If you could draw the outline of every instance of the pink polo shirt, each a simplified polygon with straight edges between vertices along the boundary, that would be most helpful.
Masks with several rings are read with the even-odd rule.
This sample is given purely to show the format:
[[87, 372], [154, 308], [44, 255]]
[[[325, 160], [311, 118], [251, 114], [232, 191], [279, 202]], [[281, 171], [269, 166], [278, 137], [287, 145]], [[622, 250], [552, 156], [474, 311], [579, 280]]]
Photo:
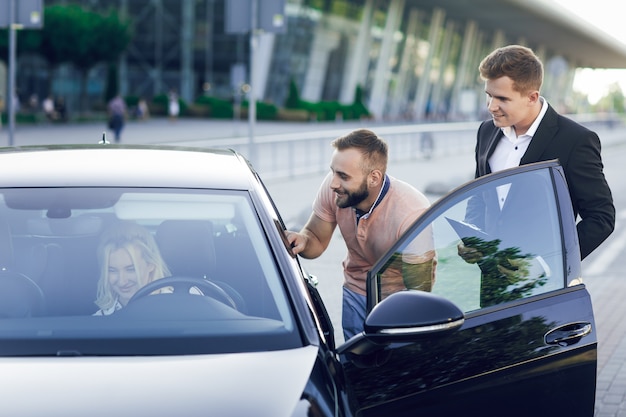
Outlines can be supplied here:
[[[419, 191], [407, 183], [389, 176], [390, 186], [385, 196], [367, 217], [362, 217], [357, 226], [355, 208], [339, 208], [335, 202], [335, 195], [330, 186], [332, 175], [330, 172], [321, 185], [313, 205], [313, 211], [320, 219], [338, 225], [347, 247], [347, 255], [342, 264], [344, 269], [344, 287], [366, 296], [366, 281], [367, 273], [372, 267], [391, 247], [414, 221], [431, 205], [428, 199]], [[403, 261], [410, 263], [419, 263], [434, 259], [434, 245], [431, 233], [421, 233], [417, 241], [412, 243], [410, 247], [418, 247], [408, 258], [405, 250]], [[406, 288], [399, 270], [394, 273], [388, 269], [383, 281], [383, 296]]]

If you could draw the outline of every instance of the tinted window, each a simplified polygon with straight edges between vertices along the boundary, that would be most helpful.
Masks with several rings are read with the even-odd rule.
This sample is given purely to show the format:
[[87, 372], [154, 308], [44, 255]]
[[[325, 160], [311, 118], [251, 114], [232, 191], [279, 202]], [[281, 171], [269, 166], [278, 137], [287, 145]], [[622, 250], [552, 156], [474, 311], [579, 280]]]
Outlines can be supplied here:
[[[528, 297], [564, 287], [563, 257], [556, 203], [548, 169], [509, 176], [460, 193], [444, 207], [429, 225], [404, 243], [392, 258], [408, 260], [417, 242], [432, 235], [437, 258], [434, 284], [432, 291], [451, 300], [466, 312]], [[460, 254], [460, 244], [477, 250], [476, 259], [466, 261]], [[377, 275], [384, 284], [385, 271], [398, 262], [389, 262]]]
[[[0, 199], [0, 339], [4, 354], [55, 354], [61, 351], [80, 354], [169, 353], [191, 353], [280, 349], [300, 342], [277, 266], [255, 210], [247, 193], [200, 190], [83, 188], [53, 189], [3, 189]], [[28, 340], [18, 350], [18, 340]], [[150, 290], [142, 295], [143, 287]], [[13, 340], [17, 350], [12, 352]]]

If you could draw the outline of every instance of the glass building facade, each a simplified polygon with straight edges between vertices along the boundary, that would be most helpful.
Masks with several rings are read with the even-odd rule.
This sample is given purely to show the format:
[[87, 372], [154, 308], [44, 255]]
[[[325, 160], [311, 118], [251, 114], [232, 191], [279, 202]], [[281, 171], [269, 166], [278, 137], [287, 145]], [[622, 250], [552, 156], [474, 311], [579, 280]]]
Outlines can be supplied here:
[[[364, 102], [376, 118], [393, 120], [404, 119], [418, 120], [448, 118], [457, 120], [475, 118], [483, 107], [482, 87], [476, 72], [479, 59], [495, 47], [507, 42], [504, 31], [488, 32], [472, 22], [447, 18], [445, 11], [436, 7], [420, 8], [420, 2], [406, 0], [285, 0], [286, 31], [282, 33], [261, 33], [256, 38], [256, 60], [251, 66], [251, 41], [248, 33], [227, 33], [227, 0], [46, 0], [44, 6], [78, 4], [88, 9], [104, 13], [114, 9], [131, 23], [133, 35], [129, 46], [115, 67], [122, 95], [151, 98], [175, 89], [183, 100], [191, 102], [204, 95], [230, 99], [243, 96], [242, 87], [250, 82], [250, 67], [255, 71], [255, 99], [283, 106], [286, 100], [291, 82], [295, 83], [302, 99], [309, 101], [336, 101], [347, 105], [354, 100], [357, 87], [362, 89]], [[53, 69], [39, 55], [20, 55], [17, 64], [17, 88], [22, 102], [33, 94], [42, 98], [49, 94], [65, 97], [70, 111], [79, 105], [79, 75], [69, 64]], [[105, 63], [95, 63], [87, 75], [87, 106], [91, 109], [103, 108], [108, 68]], [[573, 79], [573, 68], [567, 66], [560, 76], [569, 84]], [[547, 50], [543, 45], [529, 45], [546, 61]], [[550, 80], [547, 73], [546, 88], [563, 85]], [[257, 0], [260, 8], [268, 0]], [[46, 82], [52, 72], [52, 85]]]

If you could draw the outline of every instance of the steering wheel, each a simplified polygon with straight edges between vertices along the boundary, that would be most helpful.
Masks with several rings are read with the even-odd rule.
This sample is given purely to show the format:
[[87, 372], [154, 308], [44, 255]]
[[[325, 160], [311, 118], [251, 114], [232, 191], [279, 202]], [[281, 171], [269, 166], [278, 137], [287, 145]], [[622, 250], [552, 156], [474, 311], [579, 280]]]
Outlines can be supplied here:
[[44, 294], [40, 287], [32, 280], [23, 274], [6, 270], [0, 271], [0, 318], [32, 317], [42, 315], [45, 308], [45, 299]]
[[[220, 286], [209, 280], [200, 278], [181, 276], [171, 276], [158, 279], [145, 285], [134, 294], [129, 301], [130, 303], [146, 296], [160, 289], [168, 287], [172, 288], [174, 293], [192, 295], [200, 295], [209, 296], [237, 310], [237, 306], [234, 300]], [[193, 289], [200, 290], [201, 294], [195, 294], [189, 291]]]

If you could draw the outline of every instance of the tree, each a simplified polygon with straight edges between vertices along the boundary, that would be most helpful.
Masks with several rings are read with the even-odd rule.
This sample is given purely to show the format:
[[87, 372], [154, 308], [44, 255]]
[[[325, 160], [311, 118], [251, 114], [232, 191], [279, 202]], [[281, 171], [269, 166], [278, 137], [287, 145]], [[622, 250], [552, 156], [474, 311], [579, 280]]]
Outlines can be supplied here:
[[117, 67], [114, 63], [110, 63], [107, 65], [106, 80], [106, 88], [104, 94], [104, 99], [106, 103], [107, 103], [119, 93], [119, 81]]
[[368, 116], [370, 115], [369, 111], [363, 102], [364, 101], [363, 96], [364, 92], [362, 87], [359, 83], [355, 90], [355, 95], [353, 105], [355, 116], [357, 119], [363, 116]]
[[[39, 33], [39, 29], [30, 29], [28, 30], [20, 30], [16, 32], [17, 45], [16, 46], [16, 54], [18, 55], [22, 52], [38, 51], [41, 44], [41, 37]], [[8, 29], [0, 29], [0, 60], [3, 59], [9, 55], [9, 34]]]
[[285, 102], [285, 108], [292, 109], [296, 109], [301, 107], [301, 101], [297, 86], [294, 80], [290, 79], [288, 96]]
[[625, 110], [625, 101], [624, 94], [619, 84], [617, 82], [610, 85], [607, 94], [599, 100], [599, 101], [594, 107], [596, 111], [607, 111], [624, 114]]
[[[121, 20], [116, 11], [112, 9], [106, 14], [102, 15], [85, 9], [77, 5], [53, 5], [44, 8], [44, 25], [42, 29], [37, 31], [29, 31], [27, 36], [18, 37], [20, 52], [35, 52], [41, 54], [47, 61], [50, 66], [50, 81], [54, 71], [59, 65], [67, 63], [71, 64], [81, 73], [80, 94], [80, 109], [84, 108], [88, 72], [99, 63], [116, 64], [131, 40], [131, 31], [129, 22]], [[0, 35], [0, 52], [3, 47], [3, 40]]]

